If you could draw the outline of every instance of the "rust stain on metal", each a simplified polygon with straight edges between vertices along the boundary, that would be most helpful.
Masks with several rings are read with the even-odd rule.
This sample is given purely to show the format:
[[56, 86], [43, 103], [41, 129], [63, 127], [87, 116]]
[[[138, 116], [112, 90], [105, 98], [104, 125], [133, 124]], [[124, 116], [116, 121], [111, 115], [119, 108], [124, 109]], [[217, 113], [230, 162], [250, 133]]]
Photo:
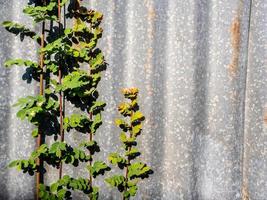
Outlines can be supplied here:
[[232, 23], [230, 31], [231, 35], [231, 44], [233, 52], [232, 55], [231, 61], [229, 65], [228, 66], [229, 73], [231, 77], [236, 77], [238, 70], [238, 66], [240, 51], [240, 43], [241, 39], [240, 28], [240, 19], [237, 15], [237, 17], [235, 17]]
[[263, 120], [266, 125], [267, 123], [267, 107], [264, 108], [264, 113]]
[[[154, 52], [153, 47], [153, 41], [155, 37], [155, 27], [156, 11], [153, 4], [153, 1], [149, 0], [145, 0], [145, 4], [147, 8], [147, 37], [149, 46], [146, 51], [146, 60], [144, 66], [146, 77], [147, 82], [149, 82], [151, 78], [153, 73], [152, 68], [153, 68], [153, 64], [152, 64]], [[146, 88], [148, 95], [149, 96], [153, 95], [153, 90], [152, 86], [148, 83], [147, 85], [146, 83]]]

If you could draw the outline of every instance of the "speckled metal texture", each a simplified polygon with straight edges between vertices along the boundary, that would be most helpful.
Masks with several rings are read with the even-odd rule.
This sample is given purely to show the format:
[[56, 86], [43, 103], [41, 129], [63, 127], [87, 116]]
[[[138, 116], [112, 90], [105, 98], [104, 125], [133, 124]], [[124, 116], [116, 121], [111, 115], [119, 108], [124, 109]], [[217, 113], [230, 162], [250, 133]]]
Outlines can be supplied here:
[[[104, 124], [98, 133], [97, 138], [102, 148], [99, 158], [106, 159], [109, 152], [119, 147], [119, 129], [115, 127], [113, 121], [117, 116], [116, 105], [123, 100], [119, 90], [123, 87], [135, 86], [140, 88], [140, 106], [146, 117], [144, 131], [139, 140], [142, 152], [142, 157], [154, 170], [154, 175], [147, 181], [141, 183], [136, 199], [141, 200], [267, 200], [267, 45], [267, 1], [237, 0], [189, 0], [185, 1], [169, 0], [89, 0], [84, 0], [83, 3], [104, 12], [104, 36], [101, 42], [109, 66], [101, 83], [101, 98], [108, 103], [104, 115]], [[0, 58], [1, 62], [0, 75], [0, 144], [0, 200], [26, 200], [33, 199], [34, 178], [5, 168], [10, 159], [26, 157], [35, 146], [30, 135], [30, 126], [25, 122], [18, 121], [15, 116], [16, 110], [10, 106], [20, 97], [34, 93], [38, 89], [36, 84], [28, 84], [20, 79], [24, 69], [18, 68], [7, 70], [2, 67], [4, 60], [11, 57], [27, 57], [36, 58], [35, 46], [28, 41], [22, 45], [19, 40], [1, 28]], [[16, 1], [12, 0], [8, 1], [0, 0], [1, 20], [13, 20], [30, 24], [28, 18], [23, 17], [21, 9], [27, 0]], [[98, 179], [97, 184], [102, 187], [100, 200], [119, 199], [119, 194], [103, 184], [102, 179]], [[87, 176], [83, 166], [79, 166], [78, 170], [64, 165], [64, 172], [74, 176]], [[81, 138], [79, 134], [71, 133], [66, 135], [67, 140], [75, 146]], [[50, 181], [58, 177], [56, 170], [49, 170], [45, 180]], [[76, 193], [74, 199], [87, 199], [80, 194]], [[66, 112], [71, 113], [74, 109], [68, 108]]]

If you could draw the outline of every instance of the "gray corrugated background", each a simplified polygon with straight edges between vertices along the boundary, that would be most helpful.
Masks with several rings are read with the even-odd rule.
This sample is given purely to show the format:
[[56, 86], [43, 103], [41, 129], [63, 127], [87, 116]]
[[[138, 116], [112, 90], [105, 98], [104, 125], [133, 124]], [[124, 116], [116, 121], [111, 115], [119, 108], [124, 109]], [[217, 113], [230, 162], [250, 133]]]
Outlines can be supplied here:
[[[118, 136], [120, 131], [113, 125], [113, 119], [117, 117], [116, 106], [123, 99], [119, 89], [128, 86], [136, 86], [140, 88], [140, 103], [146, 117], [144, 132], [139, 140], [143, 154], [142, 158], [154, 169], [155, 173], [150, 179], [142, 182], [136, 199], [179, 200], [267, 200], [267, 125], [264, 120], [267, 113], [267, 0], [261, 0], [186, 0], [91, 0], [90, 5], [104, 13], [104, 36], [100, 43], [109, 65], [101, 84], [101, 97], [108, 104], [104, 115], [104, 124], [98, 133], [98, 138], [103, 151], [98, 155], [104, 160], [110, 150], [114, 151], [119, 145]], [[34, 93], [38, 89], [36, 84], [28, 84], [20, 80], [24, 70], [19, 67], [8, 70], [0, 67], [0, 199], [32, 199], [34, 178], [5, 168], [10, 159], [27, 157], [34, 147], [30, 132], [30, 126], [25, 122], [18, 121], [15, 116], [16, 110], [11, 105], [20, 97]], [[23, 43], [0, 27], [0, 54], [1, 66], [8, 57], [25, 57], [36, 58], [34, 44], [29, 42]], [[21, 10], [27, 1], [0, 0], [1, 20], [13, 20], [31, 25], [29, 18], [24, 18]], [[104, 185], [100, 199], [119, 199], [117, 191], [110, 192], [109, 188]], [[65, 166], [64, 171], [74, 176], [86, 176], [82, 167], [78, 171], [69, 166]], [[74, 144], [81, 140], [76, 133], [65, 136]], [[56, 171], [50, 170], [47, 181], [56, 177]], [[85, 199], [81, 194], [75, 194], [73, 199]], [[103, 185], [99, 179], [98, 184]]]

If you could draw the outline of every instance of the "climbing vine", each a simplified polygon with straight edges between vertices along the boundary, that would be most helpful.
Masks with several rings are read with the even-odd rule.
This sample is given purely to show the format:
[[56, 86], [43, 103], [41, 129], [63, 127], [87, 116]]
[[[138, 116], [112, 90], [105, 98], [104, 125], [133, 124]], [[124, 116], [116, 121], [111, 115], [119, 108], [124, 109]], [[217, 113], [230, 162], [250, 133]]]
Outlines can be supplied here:
[[148, 178], [153, 172], [149, 166], [137, 159], [142, 153], [136, 148], [137, 144], [137, 137], [141, 134], [142, 128], [142, 123], [145, 119], [144, 115], [140, 112], [139, 107], [137, 100], [138, 90], [137, 88], [126, 88], [122, 90], [122, 92], [125, 98], [129, 100], [129, 101], [121, 103], [118, 107], [119, 113], [126, 119], [116, 119], [116, 125], [121, 128], [122, 132], [120, 135], [120, 140], [122, 143], [124, 151], [123, 154], [117, 152], [109, 154], [109, 160], [111, 164], [116, 165], [121, 169], [125, 171], [125, 174], [112, 175], [112, 177], [105, 179], [107, 183], [113, 187], [117, 188], [122, 194], [122, 199], [125, 200], [129, 199], [135, 196], [138, 189], [137, 185], [140, 179]]
[[[37, 149], [26, 159], [13, 161], [8, 165], [31, 175], [36, 174], [37, 178], [37, 199], [70, 199], [72, 195], [73, 190], [81, 191], [91, 199], [98, 199], [99, 192], [99, 188], [93, 184], [93, 179], [111, 169], [102, 161], [94, 159], [95, 153], [100, 151], [100, 148], [93, 137], [102, 123], [102, 118], [101, 114], [106, 104], [98, 99], [99, 94], [97, 90], [98, 83], [101, 79], [101, 72], [105, 70], [107, 66], [102, 52], [97, 46], [98, 41], [102, 35], [102, 29], [100, 26], [103, 16], [100, 12], [88, 9], [81, 5], [80, 0], [41, 0], [34, 3], [30, 3], [23, 10], [24, 14], [30, 16], [35, 24], [42, 24], [40, 34], [27, 27], [16, 22], [8, 21], [3, 22], [3, 26], [10, 32], [16, 35], [19, 35], [22, 40], [26, 37], [36, 41], [40, 46], [38, 52], [40, 56], [38, 61], [27, 60], [19, 58], [8, 60], [4, 63], [7, 68], [13, 65], [25, 66], [30, 79], [39, 82], [40, 92], [37, 96], [29, 96], [19, 99], [15, 106], [20, 107], [17, 116], [22, 120], [26, 120], [33, 124], [36, 128], [32, 131], [33, 138], [37, 138]], [[62, 167], [63, 163], [76, 167], [82, 162], [88, 163], [87, 166], [89, 177], [74, 178], [67, 175], [62, 176]], [[66, 143], [64, 139], [64, 132], [68, 133], [72, 130], [88, 136], [88, 140], [81, 142], [79, 146], [74, 147]], [[59, 176], [58, 180], [50, 185], [44, 184], [43, 177], [46, 171], [43, 162], [59, 170]], [[81, 110], [66, 117], [64, 111], [65, 100]], [[65, 24], [60, 21], [62, 17], [74, 20], [74, 27], [65, 27]], [[55, 140], [51, 145], [46, 144], [44, 138], [48, 136], [54, 136]], [[46, 22], [49, 21], [52, 26], [50, 30], [46, 30]], [[68, 5], [67, 12], [62, 15], [61, 10]]]

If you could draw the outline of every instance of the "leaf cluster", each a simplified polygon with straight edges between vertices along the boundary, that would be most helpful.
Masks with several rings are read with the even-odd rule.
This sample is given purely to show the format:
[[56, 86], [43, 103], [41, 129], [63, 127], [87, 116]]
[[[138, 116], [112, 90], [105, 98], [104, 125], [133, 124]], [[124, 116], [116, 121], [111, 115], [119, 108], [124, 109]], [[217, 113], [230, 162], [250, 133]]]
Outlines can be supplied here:
[[83, 150], [78, 148], [74, 148], [70, 146], [64, 142], [55, 142], [49, 148], [47, 144], [45, 144], [41, 145], [38, 149], [32, 152], [30, 157], [26, 161], [25, 159], [12, 161], [9, 165], [9, 167], [16, 167], [16, 169], [20, 171], [21, 169], [24, 173], [28, 173], [31, 175], [38, 171], [45, 171], [45, 169], [41, 169], [37, 164], [36, 159], [40, 158], [48, 164], [54, 167], [58, 168], [60, 163], [63, 162], [67, 164], [71, 164], [74, 166], [78, 166], [80, 161], [81, 162], [86, 162], [90, 160], [91, 160], [91, 156], [86, 154]]
[[65, 175], [55, 183], [51, 184], [51, 186], [40, 185], [40, 195], [41, 199], [48, 200], [56, 200], [71, 199], [71, 191], [75, 190], [80, 191], [87, 195], [91, 193], [92, 194], [98, 193], [98, 188], [94, 187], [90, 187], [88, 179], [82, 178], [75, 179], [67, 175]]
[[[38, 34], [25, 26], [16, 22], [8, 21], [3, 22], [3, 25], [7, 31], [20, 36], [21, 40], [27, 37], [36, 41], [39, 45], [44, 44], [39, 48], [38, 52], [43, 59], [42, 62], [23, 59], [10, 59], [5, 62], [5, 66], [9, 68], [14, 65], [22, 66], [26, 67], [25, 74], [22, 79], [29, 81], [34, 80], [40, 83], [42, 75], [45, 81], [44, 95], [29, 96], [19, 99], [15, 106], [19, 107], [17, 114], [18, 118], [28, 121], [36, 127], [31, 133], [34, 138], [40, 136], [42, 137], [54, 135], [56, 140], [60, 132], [60, 125], [59, 118], [60, 114], [59, 97], [60, 93], [64, 95], [65, 99], [81, 110], [86, 112], [85, 114], [75, 113], [68, 116], [64, 116], [62, 127], [68, 132], [72, 130], [85, 134], [95, 135], [102, 122], [101, 112], [105, 109], [106, 103], [98, 100], [99, 94], [97, 87], [101, 78], [101, 73], [106, 69], [107, 65], [103, 53], [97, 46], [98, 41], [102, 36], [102, 29], [100, 26], [103, 16], [100, 12], [88, 9], [78, 4], [78, 0], [61, 0], [60, 7], [68, 5], [68, 13], [64, 16], [74, 20], [74, 25], [70, 28], [63, 27], [58, 16], [58, 0], [48, 0], [46, 4], [42, 3], [30, 3], [22, 11], [32, 19], [34, 23], [43, 23], [47, 21], [51, 21], [51, 26], [50, 30], [44, 30], [47, 34], [43, 42]], [[85, 162], [90, 163], [87, 167], [89, 174], [94, 178], [103, 174], [111, 169], [102, 161], [94, 161], [93, 156], [101, 150], [96, 141], [90, 140], [81, 143], [79, 147], [73, 147], [65, 142], [56, 141], [50, 146], [43, 144], [38, 148], [32, 152], [28, 159], [16, 160], [10, 163], [9, 167], [13, 167], [31, 175], [37, 172], [41, 173], [45, 173], [45, 168], [39, 164], [39, 159], [53, 167], [59, 168], [61, 163], [69, 164], [75, 167], [81, 162]], [[66, 176], [49, 186], [43, 184], [40, 188], [40, 199], [71, 199], [71, 190], [79, 190], [86, 194], [92, 199], [98, 199], [99, 188], [90, 185], [88, 179], [75, 179], [68, 176]], [[85, 65], [89, 66], [87, 71], [80, 68]], [[59, 72], [62, 74], [62, 78], [58, 80]], [[54, 26], [52, 22], [57, 22], [59, 26]]]
[[[32, 17], [35, 23], [41, 22], [45, 20], [56, 21], [58, 20], [57, 13], [58, 5], [57, 0], [50, 0], [50, 2], [46, 5], [42, 4], [44, 5], [35, 6], [37, 5], [30, 5], [26, 6], [23, 10], [24, 13], [29, 16]], [[69, 0], [62, 0], [60, 6], [63, 7], [68, 1]]]
[[[17, 58], [6, 61], [4, 65], [8, 68], [14, 65], [27, 67], [22, 78], [30, 82], [34, 80], [40, 83], [40, 89], [43, 82], [45, 86], [44, 92], [39, 95], [20, 98], [15, 105], [19, 108], [16, 116], [22, 120], [26, 120], [36, 127], [32, 132], [33, 137], [43, 138], [47, 136], [54, 136], [55, 140], [50, 146], [43, 143], [26, 159], [13, 161], [8, 165], [31, 175], [38, 173], [44, 174], [46, 170], [40, 161], [59, 169], [63, 163], [76, 167], [82, 162], [87, 163], [86, 168], [91, 178], [73, 178], [67, 175], [50, 185], [41, 184], [39, 190], [39, 198], [47, 200], [72, 199], [72, 191], [77, 190], [83, 192], [92, 200], [97, 200], [99, 195], [99, 188], [93, 185], [92, 180], [112, 169], [103, 161], [95, 159], [95, 154], [101, 150], [98, 144], [93, 138], [102, 123], [102, 112], [106, 106], [105, 102], [98, 100], [99, 94], [97, 88], [101, 78], [101, 73], [108, 68], [103, 53], [97, 46], [98, 41], [102, 36], [103, 31], [100, 25], [104, 16], [100, 12], [83, 7], [78, 0], [60, 0], [60, 9], [68, 4], [68, 12], [64, 15], [74, 21], [73, 28], [65, 27], [61, 22], [58, 10], [58, 0], [50, 0], [45, 3], [31, 1], [23, 10], [25, 14], [31, 17], [34, 23], [42, 23], [44, 29], [46, 20], [51, 22], [50, 30], [41, 30], [47, 32], [47, 37], [40, 36], [29, 28], [16, 22], [8, 21], [3, 22], [3, 26], [7, 31], [20, 36], [21, 40], [27, 37], [37, 42], [41, 46], [38, 51], [40, 57], [40, 61], [35, 61]], [[120, 104], [118, 110], [122, 117], [114, 122], [122, 131], [119, 137], [124, 151], [111, 153], [108, 159], [110, 163], [126, 171], [125, 175], [117, 174], [105, 179], [108, 184], [120, 191], [125, 199], [135, 196], [138, 189], [137, 185], [140, 180], [148, 177], [153, 172], [149, 166], [138, 159], [141, 153], [137, 147], [137, 138], [142, 132], [142, 124], [145, 118], [139, 108], [137, 97], [139, 92], [137, 88], [124, 88], [122, 92], [127, 101]], [[65, 143], [62, 136], [61, 141], [57, 141], [58, 135], [64, 131], [70, 133], [71, 130], [88, 135], [90, 139], [82, 142], [77, 148]], [[59, 103], [62, 97], [84, 113], [73, 113], [66, 117]], [[60, 120], [63, 113], [63, 125]], [[88, 70], [84, 70], [84, 66], [88, 66]], [[53, 26], [55, 21], [59, 26]]]
[[15, 22], [9, 21], [4, 21], [2, 24], [5, 29], [10, 32], [16, 35], [20, 35], [21, 42], [22, 41], [23, 41], [25, 37], [25, 36], [29, 37], [33, 39], [38, 39], [38, 37], [36, 33], [25, 26]]

